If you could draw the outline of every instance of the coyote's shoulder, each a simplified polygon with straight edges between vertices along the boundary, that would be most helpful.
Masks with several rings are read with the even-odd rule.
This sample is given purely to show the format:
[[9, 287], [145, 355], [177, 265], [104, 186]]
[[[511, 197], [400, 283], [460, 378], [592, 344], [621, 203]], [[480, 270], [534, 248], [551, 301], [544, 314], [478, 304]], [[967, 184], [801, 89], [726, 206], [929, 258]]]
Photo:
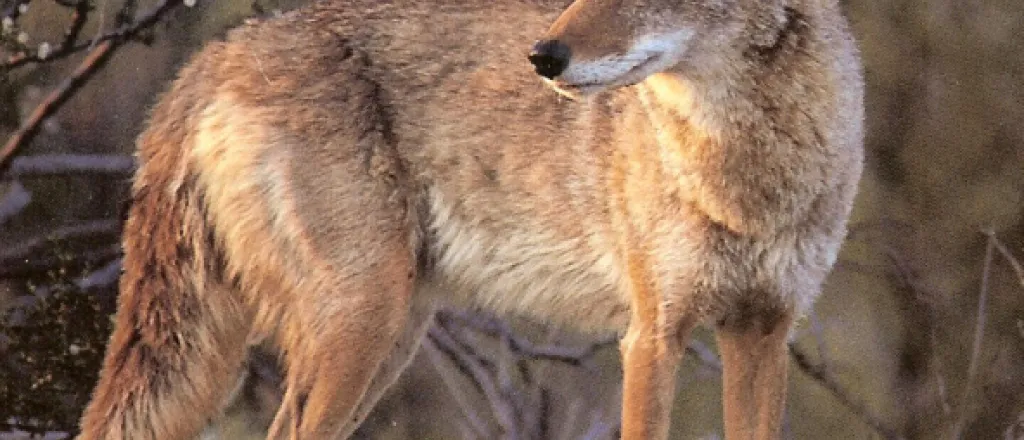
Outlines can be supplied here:
[[[698, 322], [716, 325], [726, 370], [726, 412], [728, 437], [774, 437], [785, 388], [785, 336], [794, 318], [807, 311], [837, 255], [861, 170], [862, 88], [857, 52], [834, 0], [647, 1], [577, 0], [566, 10], [556, 0], [356, 1], [327, 0], [279, 18], [247, 24], [197, 54], [154, 110], [149, 127], [139, 139], [140, 161], [125, 238], [125, 265], [118, 321], [97, 393], [83, 421], [83, 438], [188, 438], [213, 417], [244, 362], [246, 346], [261, 341], [281, 350], [287, 388], [271, 434], [318, 439], [349, 434], [414, 353], [435, 301], [478, 306], [586, 330], [623, 333], [625, 375], [623, 439], [664, 438], [675, 369], [688, 333]], [[738, 404], [747, 395], [755, 405]]]

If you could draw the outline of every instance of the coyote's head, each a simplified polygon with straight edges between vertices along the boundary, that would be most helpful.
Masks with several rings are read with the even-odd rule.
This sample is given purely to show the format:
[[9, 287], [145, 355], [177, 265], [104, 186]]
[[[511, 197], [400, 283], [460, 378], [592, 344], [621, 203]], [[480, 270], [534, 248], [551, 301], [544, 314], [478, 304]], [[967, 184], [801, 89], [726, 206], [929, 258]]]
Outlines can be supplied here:
[[575, 0], [534, 46], [529, 57], [539, 75], [559, 92], [571, 97], [585, 96], [613, 88], [637, 84], [653, 74], [670, 71], [686, 76], [691, 71], [713, 72], [737, 63], [736, 57], [752, 46], [771, 44], [788, 21], [785, 0]]

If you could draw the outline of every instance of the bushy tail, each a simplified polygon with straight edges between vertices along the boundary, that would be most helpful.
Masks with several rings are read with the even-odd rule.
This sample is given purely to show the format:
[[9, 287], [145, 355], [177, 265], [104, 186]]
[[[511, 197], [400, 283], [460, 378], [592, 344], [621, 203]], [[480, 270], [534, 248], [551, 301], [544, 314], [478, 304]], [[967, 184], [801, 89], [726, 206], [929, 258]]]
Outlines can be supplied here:
[[115, 327], [92, 400], [84, 414], [79, 439], [179, 440], [195, 438], [218, 412], [237, 379], [246, 356], [247, 321], [238, 295], [221, 276], [220, 261], [204, 211], [201, 192], [192, 180], [173, 180], [178, 158], [151, 157], [136, 178], [133, 204], [124, 232], [124, 268]]

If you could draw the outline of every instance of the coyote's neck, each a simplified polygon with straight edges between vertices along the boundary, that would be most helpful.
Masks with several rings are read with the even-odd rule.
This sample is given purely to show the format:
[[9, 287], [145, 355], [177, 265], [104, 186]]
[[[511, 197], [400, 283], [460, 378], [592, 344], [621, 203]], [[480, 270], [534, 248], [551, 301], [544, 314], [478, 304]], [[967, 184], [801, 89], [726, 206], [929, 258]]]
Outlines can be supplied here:
[[[716, 89], [704, 87], [698, 88], [685, 79], [670, 73], [661, 73], [650, 77], [638, 87], [639, 96], [652, 126], [660, 148], [671, 157], [676, 157], [680, 154], [697, 153], [694, 149], [700, 149], [699, 153], [703, 155], [714, 154], [707, 149], [718, 147], [734, 128], [736, 118], [742, 118], [750, 109], [731, 109], [735, 103], [726, 102], [726, 100], [736, 100], [736, 96], [716, 96]], [[728, 115], [728, 119], [721, 116]]]
[[765, 110], [754, 104], [759, 99], [772, 99], [768, 96], [753, 95], [734, 84], [727, 85], [694, 84], [674, 74], [662, 73], [650, 77], [638, 87], [639, 97], [656, 139], [662, 172], [674, 177], [687, 202], [694, 204], [711, 220], [738, 234], [758, 234], [770, 229], [771, 218], [789, 214], [792, 210], [779, 200], [769, 206], [765, 201], [776, 200], [763, 194], [787, 178], [788, 174], [777, 172], [777, 164], [787, 163], [786, 148], [764, 148], [773, 138], [771, 123], [765, 123]]

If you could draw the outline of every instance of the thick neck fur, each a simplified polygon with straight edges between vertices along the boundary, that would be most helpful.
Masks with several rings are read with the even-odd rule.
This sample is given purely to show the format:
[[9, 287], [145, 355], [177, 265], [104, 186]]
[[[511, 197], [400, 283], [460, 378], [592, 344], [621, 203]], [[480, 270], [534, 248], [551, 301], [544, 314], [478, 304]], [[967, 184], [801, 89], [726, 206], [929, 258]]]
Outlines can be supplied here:
[[[654, 124], [685, 122], [698, 128], [712, 138], [720, 138], [732, 129], [747, 128], [756, 121], [772, 120], [774, 116], [770, 114], [789, 104], [800, 101], [800, 88], [808, 85], [806, 81], [819, 82], [819, 78], [796, 77], [792, 72], [810, 72], [806, 64], [813, 62], [799, 49], [813, 37], [802, 13], [790, 7], [783, 7], [776, 13], [764, 10], [763, 14], [779, 15], [771, 19], [756, 20], [760, 25], [749, 24], [745, 32], [750, 38], [738, 39], [744, 42], [744, 46], [730, 47], [731, 51], [716, 49], [714, 59], [703, 58], [698, 55], [669, 71], [654, 75], [642, 83], [639, 92]], [[763, 25], [767, 21], [773, 25]]]
[[720, 58], [711, 66], [685, 62], [673, 70], [653, 75], [637, 87], [637, 92], [654, 130], [665, 169], [676, 173], [681, 185], [696, 197], [693, 201], [715, 222], [736, 233], [757, 235], [799, 222], [803, 212], [794, 202], [813, 199], [828, 189], [815, 186], [829, 180], [815, 164], [826, 152], [817, 150], [822, 144], [815, 134], [828, 116], [827, 108], [806, 108], [810, 104], [829, 105], [811, 96], [815, 89], [829, 88], [829, 79], [803, 73], [823, 71], [810, 65], [821, 61], [811, 58], [801, 49], [816, 37], [800, 12], [786, 6], [777, 26], [757, 30], [771, 39], [744, 39], [752, 45], [735, 48], [731, 56]]

